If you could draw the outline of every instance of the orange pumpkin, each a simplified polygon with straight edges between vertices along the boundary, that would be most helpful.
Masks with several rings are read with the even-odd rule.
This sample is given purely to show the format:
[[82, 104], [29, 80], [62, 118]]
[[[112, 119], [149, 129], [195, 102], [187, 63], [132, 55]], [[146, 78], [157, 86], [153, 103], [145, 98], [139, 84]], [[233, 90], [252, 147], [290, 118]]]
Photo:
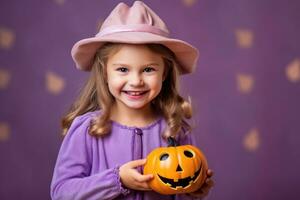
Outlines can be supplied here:
[[173, 138], [169, 137], [168, 140], [169, 146], [154, 149], [147, 157], [146, 163], [144, 167], [144, 174], [153, 174], [154, 178], [149, 182], [150, 187], [155, 191], [159, 193], [168, 195], [171, 194], [188, 193], [193, 192], [199, 189], [202, 185], [207, 177], [206, 172], [208, 168], [207, 162], [205, 157], [203, 153], [197, 148], [195, 146], [189, 145], [176, 146], [176, 142]]

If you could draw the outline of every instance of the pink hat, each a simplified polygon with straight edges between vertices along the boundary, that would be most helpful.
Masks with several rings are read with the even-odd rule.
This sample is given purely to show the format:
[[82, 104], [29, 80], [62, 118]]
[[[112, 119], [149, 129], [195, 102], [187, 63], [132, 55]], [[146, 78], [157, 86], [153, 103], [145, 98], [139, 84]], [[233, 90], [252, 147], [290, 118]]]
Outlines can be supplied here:
[[180, 65], [180, 74], [190, 73], [194, 71], [198, 57], [198, 50], [194, 47], [186, 42], [176, 39], [169, 38], [169, 32], [164, 22], [146, 5], [141, 1], [135, 1], [132, 7], [128, 7], [125, 3], [119, 3], [114, 9], [103, 23], [98, 34], [94, 37], [81, 40], [74, 45], [71, 51], [72, 57], [78, 69], [87, 71], [91, 69], [95, 53], [103, 44], [107, 42], [122, 43], [139, 44], [154, 43], [161, 44], [167, 47], [172, 51], [173, 51]]

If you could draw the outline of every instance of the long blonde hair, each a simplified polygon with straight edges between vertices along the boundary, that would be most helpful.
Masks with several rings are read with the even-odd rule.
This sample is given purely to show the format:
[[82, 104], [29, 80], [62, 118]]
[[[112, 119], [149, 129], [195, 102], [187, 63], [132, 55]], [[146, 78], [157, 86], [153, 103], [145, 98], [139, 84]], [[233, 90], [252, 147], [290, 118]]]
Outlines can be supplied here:
[[[106, 73], [106, 66], [108, 58], [119, 50], [122, 46], [122, 44], [116, 43], [106, 43], [96, 53], [90, 76], [77, 99], [72, 105], [67, 114], [62, 119], [63, 136], [65, 135], [76, 117], [90, 111], [101, 110], [101, 115], [96, 120], [92, 121], [88, 132], [93, 136], [99, 137], [109, 133], [111, 129], [110, 116], [110, 111], [114, 102], [114, 98], [109, 91], [106, 81], [107, 76]], [[152, 102], [153, 108], [162, 115], [166, 121], [168, 126], [164, 133], [164, 137], [175, 136], [180, 130], [190, 131], [191, 127], [186, 120], [192, 118], [192, 107], [190, 102], [185, 100], [182, 96], [179, 95], [179, 86], [178, 82], [179, 76], [179, 65], [173, 52], [166, 47], [160, 44], [143, 44], [146, 46], [152, 51], [161, 55], [165, 64], [166, 76], [159, 94]]]

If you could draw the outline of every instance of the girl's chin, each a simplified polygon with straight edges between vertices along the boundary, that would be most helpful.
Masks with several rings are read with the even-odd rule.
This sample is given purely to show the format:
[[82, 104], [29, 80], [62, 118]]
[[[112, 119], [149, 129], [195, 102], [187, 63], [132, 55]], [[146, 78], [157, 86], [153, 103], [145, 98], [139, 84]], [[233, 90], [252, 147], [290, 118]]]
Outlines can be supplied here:
[[131, 104], [125, 103], [126, 107], [130, 109], [131, 109], [139, 110], [144, 108], [149, 104]]
[[131, 101], [127, 99], [123, 99], [122, 101], [122, 105], [130, 109], [139, 110], [141, 110], [147, 108], [149, 106], [150, 106], [151, 103], [152, 102], [145, 99], [140, 101]]

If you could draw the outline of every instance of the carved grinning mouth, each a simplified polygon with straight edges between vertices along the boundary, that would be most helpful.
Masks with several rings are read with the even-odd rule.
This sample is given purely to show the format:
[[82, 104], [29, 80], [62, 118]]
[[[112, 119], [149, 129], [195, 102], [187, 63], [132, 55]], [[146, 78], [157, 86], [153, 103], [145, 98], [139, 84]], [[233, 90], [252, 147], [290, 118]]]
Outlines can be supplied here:
[[192, 177], [188, 177], [180, 179], [179, 178], [177, 182], [174, 181], [174, 179], [164, 178], [166, 177], [160, 176], [158, 173], [158, 175], [162, 182], [168, 185], [172, 188], [177, 189], [175, 188], [180, 187], [184, 188], [188, 186], [193, 182], [196, 180], [200, 173], [202, 166], [202, 164], [200, 168], [200, 169], [196, 171]]

